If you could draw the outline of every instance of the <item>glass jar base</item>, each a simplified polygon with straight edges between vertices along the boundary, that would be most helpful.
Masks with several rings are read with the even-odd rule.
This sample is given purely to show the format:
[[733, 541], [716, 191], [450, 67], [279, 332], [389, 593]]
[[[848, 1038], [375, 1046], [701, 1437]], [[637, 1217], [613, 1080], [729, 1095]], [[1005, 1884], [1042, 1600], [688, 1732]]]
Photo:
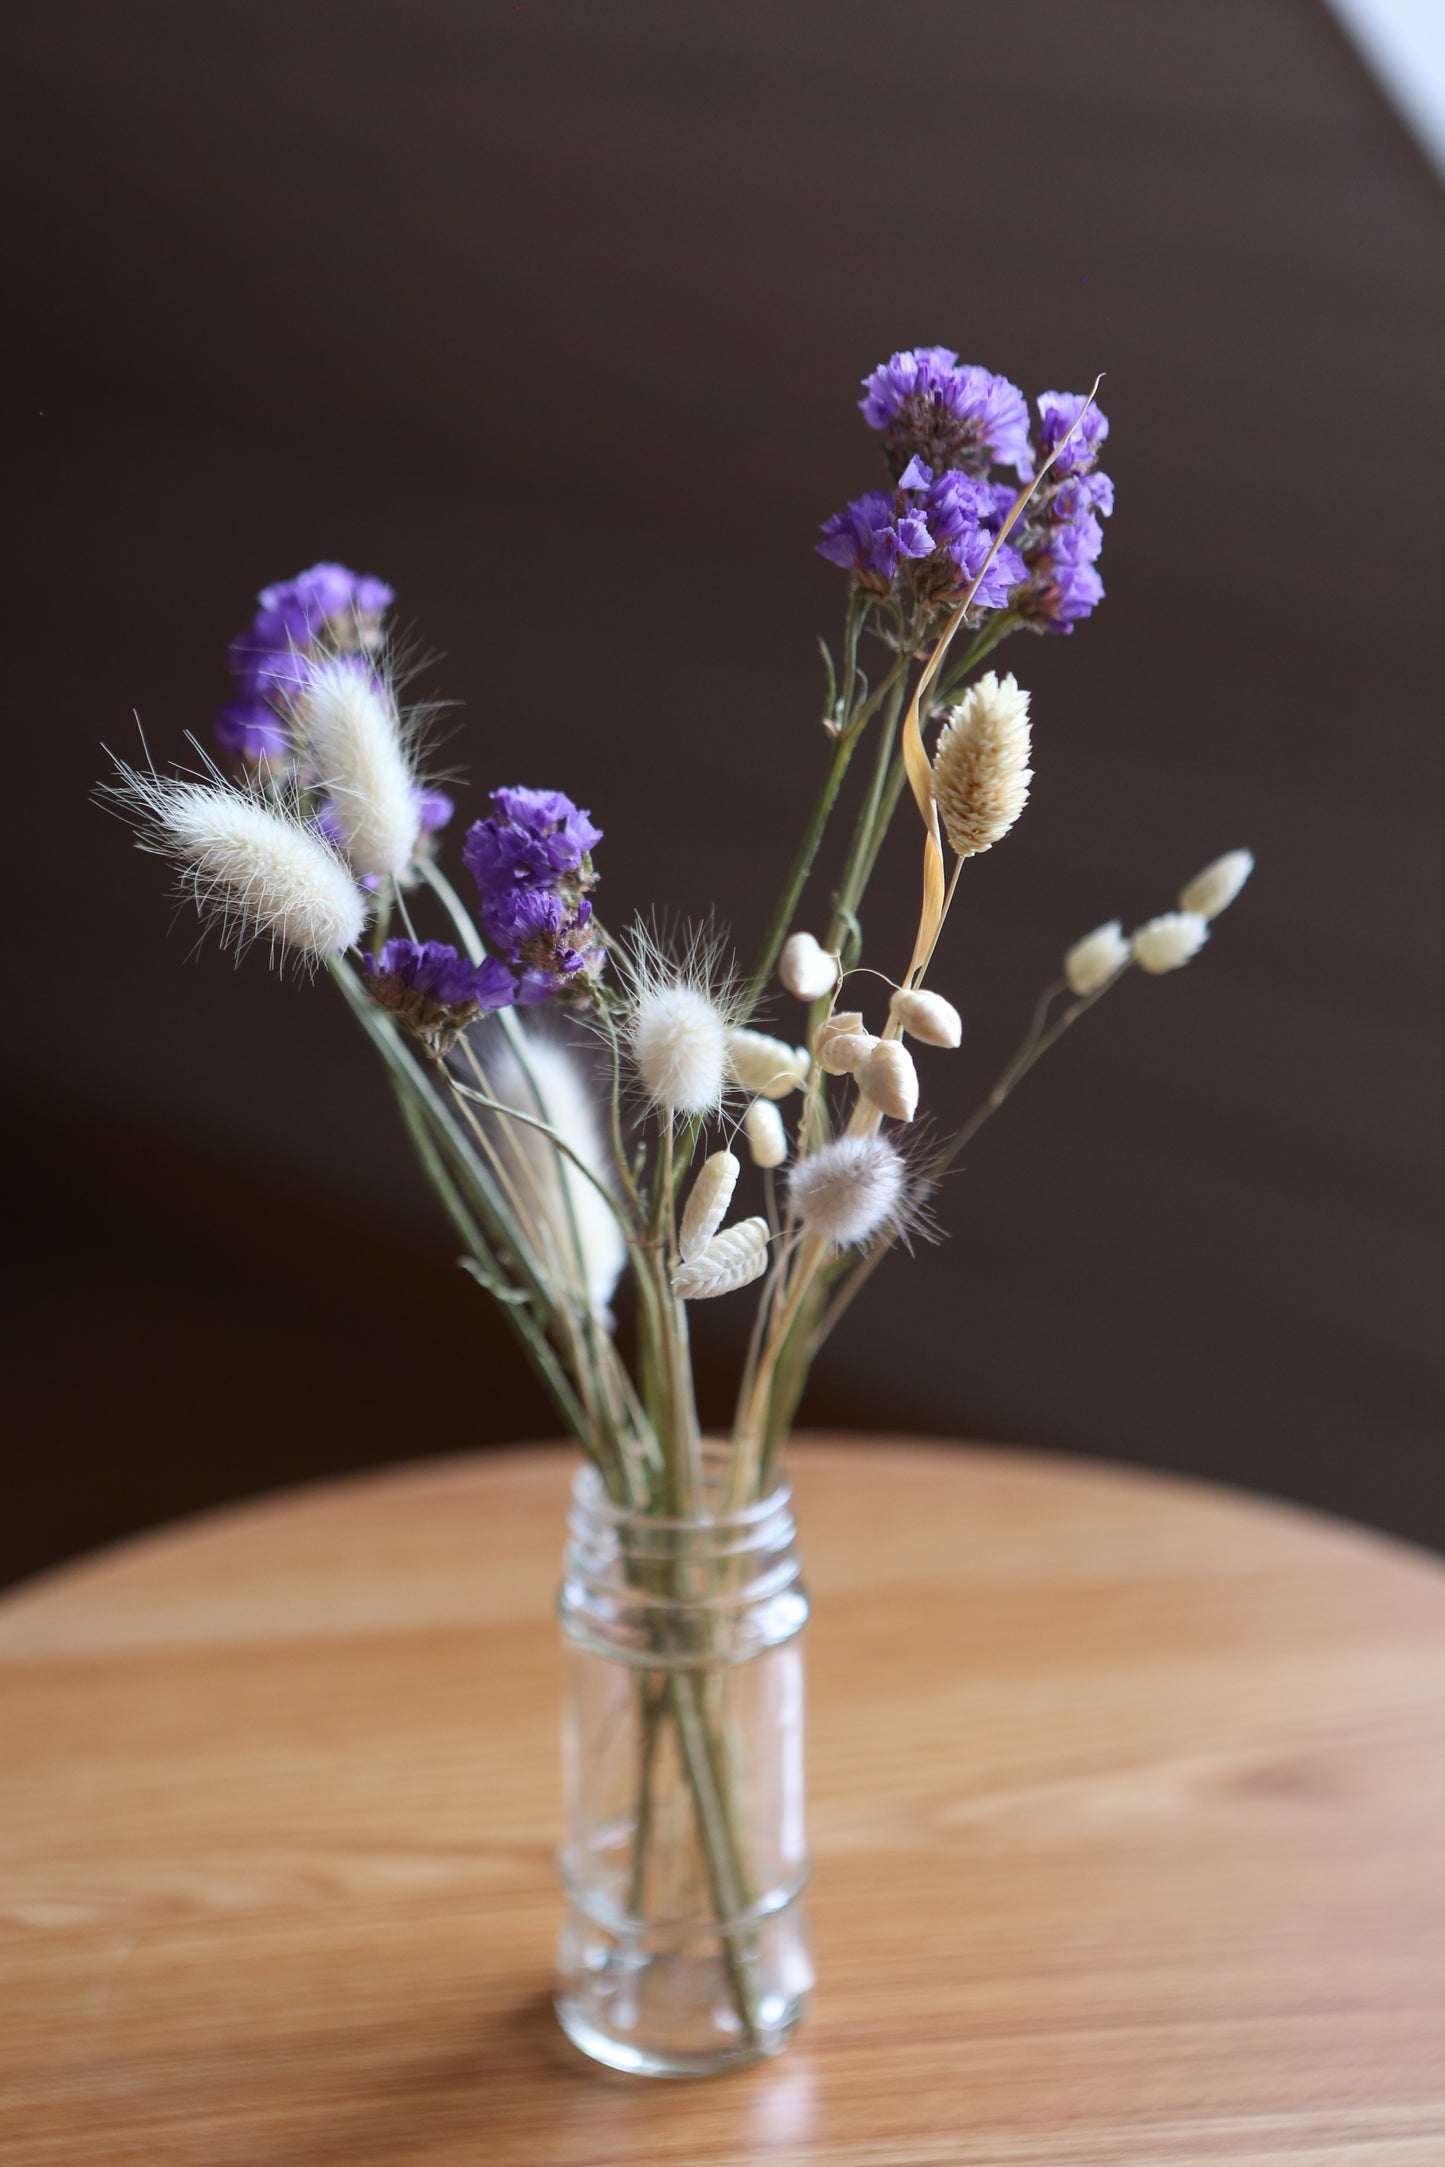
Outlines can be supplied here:
[[554, 2008], [563, 2031], [584, 2054], [608, 2067], [643, 2076], [702, 2076], [744, 2066], [781, 2054], [806, 2013], [813, 1975], [802, 1903], [796, 1897], [778, 1913], [751, 1925], [748, 1958], [740, 1969], [717, 1939], [693, 1932], [664, 1937], [612, 1932], [575, 1908], [564, 1932]]
[[593, 2018], [591, 1997], [559, 1992], [553, 2005], [561, 2030], [583, 2054], [598, 2064], [631, 2075], [665, 2078], [686, 2078], [722, 2074], [781, 2055], [806, 2013], [806, 1997], [797, 1997], [780, 2013], [778, 2022], [761, 2030], [755, 2040], [739, 2039], [702, 2050], [666, 2050], [653, 2041], [644, 2042], [599, 2025]]

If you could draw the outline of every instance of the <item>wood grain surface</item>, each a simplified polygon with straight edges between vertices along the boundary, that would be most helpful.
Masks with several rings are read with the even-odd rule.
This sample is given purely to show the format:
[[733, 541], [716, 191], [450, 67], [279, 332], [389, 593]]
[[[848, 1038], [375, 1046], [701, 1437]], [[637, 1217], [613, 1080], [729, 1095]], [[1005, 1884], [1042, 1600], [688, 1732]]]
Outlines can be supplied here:
[[979, 1450], [812, 1442], [793, 1456], [815, 1608], [810, 1647], [813, 1904], [821, 1983], [811, 2021], [782, 2062], [705, 2084], [644, 2084], [595, 2072], [557, 2034], [548, 2007], [557, 1823], [555, 1582], [569, 1455], [536, 1448], [299, 1492], [148, 1539], [16, 1593], [0, 1610], [0, 2158], [10, 2167], [485, 2163], [485, 2167], [952, 2167], [1204, 2167], [1438, 2167], [1445, 2158], [1445, 1572], [1384, 1540], [1173, 1480]]

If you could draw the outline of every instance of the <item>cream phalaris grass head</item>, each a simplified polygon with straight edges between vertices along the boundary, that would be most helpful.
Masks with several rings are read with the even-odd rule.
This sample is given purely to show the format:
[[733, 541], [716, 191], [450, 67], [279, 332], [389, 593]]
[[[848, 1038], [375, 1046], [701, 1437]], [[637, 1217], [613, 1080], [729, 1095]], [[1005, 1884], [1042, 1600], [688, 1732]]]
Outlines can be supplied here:
[[1209, 864], [1181, 890], [1178, 900], [1181, 911], [1195, 913], [1209, 921], [1215, 918], [1236, 899], [1253, 871], [1255, 862], [1253, 853], [1247, 849], [1237, 849], [1224, 854]]
[[1152, 975], [1164, 974], [1180, 968], [1194, 957], [1209, 938], [1208, 922], [1200, 913], [1180, 911], [1160, 915], [1134, 930], [1130, 944], [1134, 962], [1142, 970]]
[[932, 764], [933, 792], [943, 830], [953, 851], [963, 859], [987, 850], [1006, 835], [1026, 805], [1031, 780], [1029, 698], [1010, 673], [1001, 680], [990, 670], [973, 683], [950, 713], [939, 736]]
[[1072, 945], [1063, 959], [1063, 972], [1068, 987], [1076, 996], [1083, 997], [1098, 991], [1132, 960], [1131, 944], [1123, 933], [1121, 920], [1115, 919], [1098, 926]]

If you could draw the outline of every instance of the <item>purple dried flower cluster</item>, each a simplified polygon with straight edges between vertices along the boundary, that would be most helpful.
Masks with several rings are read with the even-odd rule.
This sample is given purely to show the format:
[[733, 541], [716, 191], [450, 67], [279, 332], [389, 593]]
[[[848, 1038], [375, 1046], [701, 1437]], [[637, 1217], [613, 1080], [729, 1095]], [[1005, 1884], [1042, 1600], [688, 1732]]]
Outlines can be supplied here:
[[[862, 587], [883, 600], [901, 584], [924, 609], [956, 601], [978, 575], [1018, 493], [1015, 485], [990, 474], [996, 466], [1027, 480], [1036, 471], [1026, 401], [1016, 385], [984, 368], [960, 362], [951, 348], [931, 347], [897, 352], [865, 379], [860, 411], [881, 437], [894, 488], [862, 495], [824, 523], [817, 553], [852, 573]], [[1096, 408], [1089, 408], [1077, 433], [1030, 503], [1025, 523], [1000, 547], [972, 602], [974, 610], [1012, 609], [1021, 623], [1066, 633], [1104, 594], [1096, 566], [1103, 540], [1099, 517], [1112, 510], [1112, 484], [1094, 468], [1109, 423]], [[1049, 391], [1038, 399], [1040, 460], [1050, 456], [1086, 404], [1081, 396]]]
[[596, 880], [589, 855], [602, 836], [589, 817], [561, 792], [517, 788], [502, 789], [491, 794], [492, 814], [473, 823], [464, 846], [464, 861], [480, 889], [482, 933], [516, 973], [516, 1001], [532, 1006], [553, 997], [585, 998], [601, 969], [605, 952], [594, 919], [589, 893]]
[[957, 469], [980, 479], [994, 462], [1013, 467], [1021, 477], [1030, 471], [1028, 412], [1023, 394], [1007, 379], [976, 365], [962, 364], [950, 348], [934, 347], [897, 352], [865, 379], [860, 409], [870, 427], [882, 433], [892, 469], [899, 476], [912, 458], [920, 458], [935, 469]]
[[231, 642], [227, 663], [236, 681], [234, 696], [216, 716], [216, 736], [224, 751], [246, 762], [285, 759], [291, 747], [286, 710], [306, 684], [309, 663], [320, 654], [372, 652], [381, 643], [383, 615], [394, 599], [393, 589], [375, 576], [357, 574], [339, 563], [321, 562], [290, 579], [261, 589], [250, 627]]
[[[215, 714], [215, 736], [223, 751], [242, 763], [285, 763], [294, 752], [293, 710], [316, 661], [353, 657], [359, 669], [383, 646], [385, 613], [394, 599], [394, 589], [376, 576], [357, 574], [339, 563], [321, 562], [291, 579], [261, 589], [250, 627], [231, 642], [227, 664], [236, 681], [234, 697]], [[418, 792], [418, 811], [423, 835], [434, 834], [449, 823], [456, 808], [447, 793], [430, 787]], [[317, 826], [339, 844], [340, 831], [329, 799], [317, 808]], [[374, 889], [374, 878], [362, 883]]]
[[362, 959], [371, 995], [409, 1030], [439, 1054], [446, 1052], [467, 1025], [483, 1012], [510, 1006], [516, 994], [512, 973], [494, 956], [473, 964], [451, 944], [394, 939], [384, 943], [379, 956], [367, 952]]
[[[1033, 496], [1014, 535], [1028, 571], [1027, 581], [1010, 595], [1010, 605], [1025, 624], [1042, 631], [1069, 635], [1077, 622], [1089, 616], [1105, 593], [1096, 565], [1104, 544], [1101, 519], [1114, 511], [1113, 481], [1095, 465], [1110, 424], [1098, 409], [1090, 407], [1074, 437]], [[1078, 418], [1086, 402], [1079, 395], [1051, 392], [1040, 395], [1040, 457], [1047, 458]]]
[[[909, 560], [909, 575], [916, 593], [930, 603], [956, 599], [978, 574], [987, 557], [996, 530], [987, 525], [993, 506], [989, 491], [956, 469], [936, 476], [917, 455], [910, 460], [893, 493], [871, 492], [825, 522], [818, 553], [853, 572], [864, 586], [883, 596], [890, 591], [900, 560]], [[1011, 586], [1025, 577], [1025, 567], [1016, 550], [1006, 543], [998, 552], [974, 598], [975, 607], [990, 609], [1005, 606]]]

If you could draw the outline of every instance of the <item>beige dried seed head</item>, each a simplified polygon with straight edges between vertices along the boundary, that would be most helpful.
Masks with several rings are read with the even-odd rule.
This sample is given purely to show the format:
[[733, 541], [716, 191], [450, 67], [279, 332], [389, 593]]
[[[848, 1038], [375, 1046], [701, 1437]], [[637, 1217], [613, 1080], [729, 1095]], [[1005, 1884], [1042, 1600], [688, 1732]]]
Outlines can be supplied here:
[[1181, 967], [1194, 957], [1209, 938], [1208, 923], [1202, 915], [1192, 912], [1174, 912], [1160, 915], [1136, 929], [1130, 938], [1133, 960], [1139, 968], [1152, 975], [1164, 974]]
[[734, 1029], [728, 1034], [727, 1055], [730, 1078], [746, 1091], [772, 1099], [781, 1099], [805, 1082], [809, 1066], [808, 1051], [766, 1034], [747, 1029]]
[[834, 1075], [851, 1074], [877, 1043], [876, 1037], [865, 1030], [861, 1011], [840, 1012], [833, 1014], [820, 1028], [817, 1041], [818, 1059], [826, 1073]]
[[1180, 909], [1212, 920], [1235, 900], [1253, 871], [1255, 862], [1253, 853], [1247, 849], [1237, 849], [1223, 855], [1209, 864], [1182, 889], [1178, 898]]
[[753, 1101], [746, 1113], [743, 1124], [753, 1163], [760, 1168], [771, 1169], [781, 1165], [787, 1157], [787, 1138], [783, 1121], [776, 1105], [768, 1100], [760, 1098]]
[[679, 1234], [679, 1248], [684, 1259], [691, 1259], [703, 1249], [716, 1233], [727, 1213], [740, 1171], [740, 1162], [730, 1150], [720, 1150], [707, 1158], [695, 1179], [683, 1213]]
[[881, 1039], [853, 1073], [863, 1097], [887, 1116], [905, 1122], [911, 1122], [917, 1110], [919, 1086], [916, 1068], [911, 1055], [900, 1040]]
[[899, 988], [890, 1000], [890, 1016], [911, 1036], [920, 1042], [940, 1047], [955, 1048], [961, 1044], [962, 1022], [959, 1013], [943, 996], [931, 991]]
[[754, 1216], [718, 1233], [696, 1256], [683, 1262], [673, 1280], [673, 1291], [680, 1300], [710, 1299], [736, 1290], [761, 1276], [768, 1263], [769, 1228], [765, 1219]]
[[1009, 831], [1026, 805], [1031, 780], [1029, 698], [1010, 673], [1001, 680], [991, 670], [969, 687], [960, 703], [952, 710], [939, 737], [932, 765], [933, 793], [943, 827], [954, 852], [962, 859], [989, 849]]
[[1076, 996], [1084, 997], [1100, 989], [1132, 960], [1130, 941], [1123, 934], [1121, 921], [1116, 919], [1098, 926], [1071, 946], [1064, 957], [1063, 970], [1068, 987]]
[[785, 989], [800, 1000], [810, 1002], [823, 997], [832, 991], [838, 980], [838, 957], [823, 949], [813, 935], [800, 931], [790, 936], [784, 945], [779, 959], [778, 976]]

